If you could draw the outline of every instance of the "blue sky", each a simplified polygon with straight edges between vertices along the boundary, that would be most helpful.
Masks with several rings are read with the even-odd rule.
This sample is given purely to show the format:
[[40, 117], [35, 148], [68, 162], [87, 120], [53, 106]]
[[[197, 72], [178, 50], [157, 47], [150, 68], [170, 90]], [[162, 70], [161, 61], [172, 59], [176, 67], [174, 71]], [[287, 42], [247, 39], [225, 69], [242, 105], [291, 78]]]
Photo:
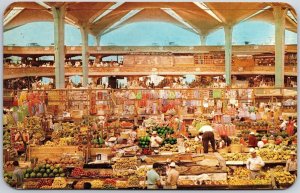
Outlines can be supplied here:
[[[157, 22], [140, 22], [129, 24], [102, 36], [100, 44], [103, 45], [113, 45], [128, 46], [133, 45], [137, 46], [148, 45], [155, 43], [159, 45], [168, 45], [169, 42], [175, 42], [176, 45], [194, 46], [200, 44], [200, 40], [198, 35], [169, 23]], [[42, 46], [50, 45], [54, 42], [53, 29], [53, 22], [37, 22], [27, 24], [6, 32], [4, 34], [4, 45], [12, 44], [21, 45], [26, 45], [29, 43], [37, 43]], [[234, 27], [233, 34], [233, 44], [242, 44], [246, 41], [250, 42], [250, 44], [274, 44], [274, 26], [268, 23], [252, 21], [254, 22], [243, 22]], [[65, 28], [65, 44], [71, 46], [80, 45], [81, 41], [81, 38], [79, 29], [67, 24]], [[224, 45], [224, 32], [222, 28], [208, 35], [207, 41], [207, 45]], [[286, 31], [286, 44], [297, 44], [297, 34], [292, 32]], [[89, 44], [94, 46], [94, 38], [89, 35]]]

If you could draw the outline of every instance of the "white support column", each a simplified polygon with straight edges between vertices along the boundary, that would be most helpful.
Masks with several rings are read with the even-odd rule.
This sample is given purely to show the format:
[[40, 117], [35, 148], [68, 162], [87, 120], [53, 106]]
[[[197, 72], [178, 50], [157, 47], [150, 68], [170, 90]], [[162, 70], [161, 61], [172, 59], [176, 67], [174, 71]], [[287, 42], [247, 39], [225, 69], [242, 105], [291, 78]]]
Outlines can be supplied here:
[[232, 28], [234, 28], [230, 25], [226, 25], [225, 27], [224, 25], [225, 39], [225, 71], [226, 81], [226, 85], [231, 85], [231, 71], [232, 53]]
[[282, 8], [281, 6], [275, 6], [273, 7], [273, 11], [275, 22], [275, 87], [283, 87], [284, 85], [284, 68], [285, 48], [285, 22], [286, 8]]
[[101, 36], [99, 35], [98, 35], [94, 36], [95, 45], [94, 43], [94, 45], [98, 47], [100, 46], [100, 44]]
[[88, 84], [88, 68], [89, 58], [88, 41], [88, 26], [85, 24], [80, 27], [80, 28], [82, 40], [82, 61], [83, 79], [83, 87], [86, 87]]
[[201, 45], [206, 45], [207, 35], [200, 35], [200, 39]]
[[65, 68], [64, 70], [65, 61], [64, 32], [64, 26], [65, 8], [64, 6], [62, 7], [52, 7], [52, 9], [54, 20], [54, 42], [55, 62], [55, 85], [56, 89], [63, 88], [65, 87]]

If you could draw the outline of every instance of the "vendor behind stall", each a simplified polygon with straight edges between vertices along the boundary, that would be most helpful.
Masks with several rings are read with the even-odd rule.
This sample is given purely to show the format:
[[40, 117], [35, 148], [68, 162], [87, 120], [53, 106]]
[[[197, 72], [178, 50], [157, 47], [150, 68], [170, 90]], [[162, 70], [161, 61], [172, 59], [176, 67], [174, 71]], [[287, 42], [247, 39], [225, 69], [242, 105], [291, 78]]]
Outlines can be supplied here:
[[204, 149], [204, 153], [208, 153], [208, 149], [209, 141], [211, 145], [214, 152], [216, 151], [215, 146], [215, 140], [213, 130], [213, 128], [208, 124], [205, 125], [200, 128], [200, 135], [202, 135], [202, 140]]
[[257, 147], [258, 140], [257, 139], [254, 133], [255, 132], [251, 132], [248, 138], [248, 142], [249, 140], [248, 145], [250, 147]]
[[296, 154], [293, 150], [290, 154], [290, 156], [291, 156], [289, 160], [287, 160], [285, 169], [288, 173], [289, 172], [294, 175], [297, 175], [297, 165]]
[[150, 139], [151, 144], [150, 142], [151, 149], [152, 148], [159, 148], [159, 147], [162, 142], [163, 141], [161, 137], [158, 136], [157, 131], [154, 131], [153, 130], [152, 135]]
[[253, 148], [251, 148], [250, 151], [251, 156], [246, 162], [246, 168], [250, 170], [250, 174], [249, 178], [252, 179], [256, 179], [256, 178], [261, 176], [261, 174], [260, 172], [262, 168], [265, 164], [261, 157], [259, 156], [257, 156], [257, 151]]

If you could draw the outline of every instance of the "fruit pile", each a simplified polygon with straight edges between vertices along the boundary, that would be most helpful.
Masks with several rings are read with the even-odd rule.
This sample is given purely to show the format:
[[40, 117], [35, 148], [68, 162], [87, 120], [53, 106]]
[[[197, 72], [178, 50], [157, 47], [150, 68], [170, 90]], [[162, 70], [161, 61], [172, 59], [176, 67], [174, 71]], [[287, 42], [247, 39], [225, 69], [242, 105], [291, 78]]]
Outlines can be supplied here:
[[291, 185], [295, 182], [296, 178], [296, 176], [294, 175], [292, 175], [288, 172], [277, 172], [272, 174], [275, 176], [275, 180], [280, 184], [278, 185], [287, 185], [285, 184]]
[[245, 161], [249, 158], [249, 154], [235, 153], [221, 153], [221, 156], [227, 161]]
[[39, 180], [38, 181], [38, 185], [36, 185], [40, 188], [45, 186], [49, 186], [48, 187], [52, 185], [53, 181], [53, 179], [41, 179]]
[[144, 155], [151, 155], [152, 154], [152, 150], [147, 148], [143, 148], [141, 154]]
[[150, 137], [148, 136], [143, 136], [145, 137], [140, 137], [138, 141], [140, 141], [138, 143], [141, 148], [145, 148], [149, 147], [150, 141]]
[[177, 144], [172, 144], [174, 145], [168, 144], [165, 145], [159, 148], [161, 149], [158, 149], [162, 152], [165, 151], [178, 152], [178, 148]]
[[77, 167], [73, 169], [70, 175], [72, 177], [81, 177], [86, 176], [86, 173], [83, 168], [79, 167]]
[[135, 172], [138, 177], [144, 177], [148, 174], [146, 173], [151, 169], [147, 167], [139, 167], [136, 172]]
[[168, 134], [173, 134], [174, 132], [174, 130], [172, 128], [168, 127], [156, 127], [152, 129], [154, 130], [152, 131], [157, 131], [157, 133], [160, 137], [164, 137]]
[[5, 129], [4, 131], [3, 129], [3, 148], [9, 149], [11, 146], [11, 139], [10, 130], [9, 129]]
[[197, 148], [201, 148], [202, 147], [202, 143], [199, 142], [194, 140], [194, 139], [192, 140], [186, 140], [184, 143], [185, 148], [189, 151], [187, 152], [190, 152], [195, 153], [197, 149]]
[[116, 177], [125, 177], [129, 176], [133, 174], [135, 174], [136, 170], [130, 169], [123, 170], [117, 169], [119, 170], [113, 170], [113, 176]]
[[163, 140], [162, 145], [169, 144], [173, 145], [176, 144], [177, 144], [177, 138], [171, 138], [173, 137], [164, 139], [164, 142]]
[[128, 180], [128, 186], [131, 187], [139, 187], [140, 186], [140, 182], [138, 176], [137, 175], [133, 175], [129, 177]]
[[13, 185], [12, 174], [13, 173], [4, 173], [4, 177], [3, 175], [4, 179], [4, 181], [11, 186]]
[[44, 165], [37, 166], [33, 169], [30, 168], [25, 170], [24, 175], [24, 177], [27, 178], [48, 178], [61, 177], [65, 177], [66, 175], [63, 168], [60, 165], [52, 166], [48, 164], [44, 164]]
[[67, 184], [67, 182], [65, 178], [58, 177], [56, 178], [55, 178], [53, 182], [51, 187], [53, 188], [51, 189], [61, 189], [66, 188]]
[[24, 185], [24, 188], [29, 189], [37, 189], [41, 187], [38, 186], [39, 182], [37, 181], [28, 181], [30, 182], [26, 182]]
[[91, 180], [92, 189], [102, 189], [103, 187], [104, 182], [100, 180], [93, 180], [92, 182]]
[[114, 169], [117, 170], [127, 170], [131, 169], [136, 170], [137, 166], [137, 157], [123, 157], [118, 159], [117, 159], [114, 165], [113, 166]]
[[290, 154], [291, 150], [288, 147], [279, 145], [272, 145], [270, 144], [266, 146], [258, 151], [258, 155], [264, 160], [288, 160], [290, 158]]
[[128, 185], [127, 181], [117, 181], [116, 183], [116, 187], [120, 189], [127, 188], [128, 186]]
[[261, 179], [259, 178], [251, 180], [247, 179], [248, 180], [237, 178], [238, 177], [234, 178], [229, 178], [228, 183], [229, 185], [234, 186], [241, 186], [258, 185], [270, 185], [271, 183], [271, 179], [263, 179], [263, 178]]
[[104, 183], [103, 184], [103, 188], [106, 189], [116, 189], [116, 180], [112, 179], [105, 179]]

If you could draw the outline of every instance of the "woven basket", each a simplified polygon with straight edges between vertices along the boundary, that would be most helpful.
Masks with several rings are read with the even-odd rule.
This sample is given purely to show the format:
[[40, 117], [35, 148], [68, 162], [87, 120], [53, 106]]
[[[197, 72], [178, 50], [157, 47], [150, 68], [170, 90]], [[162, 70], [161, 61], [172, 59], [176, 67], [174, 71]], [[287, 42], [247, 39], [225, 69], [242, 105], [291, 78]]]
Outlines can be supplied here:
[[241, 153], [242, 151], [242, 145], [238, 144], [233, 144], [230, 146], [231, 152], [232, 153]]

